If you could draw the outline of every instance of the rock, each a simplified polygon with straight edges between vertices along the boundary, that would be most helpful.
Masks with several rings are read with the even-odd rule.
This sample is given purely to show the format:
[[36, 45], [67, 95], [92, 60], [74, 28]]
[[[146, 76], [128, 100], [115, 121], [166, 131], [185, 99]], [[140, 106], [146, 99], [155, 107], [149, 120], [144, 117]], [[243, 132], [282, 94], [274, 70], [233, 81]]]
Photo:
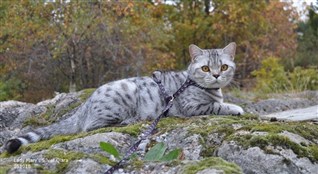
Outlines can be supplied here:
[[279, 153], [282, 157], [286, 158], [284, 159], [287, 164], [288, 165], [293, 166], [297, 168], [295, 171], [292, 172], [296, 173], [301, 173], [312, 174], [317, 173], [318, 169], [318, 167], [317, 163], [315, 164], [314, 164], [307, 158], [301, 158], [296, 155], [291, 149], [275, 148], [273, 150], [274, 153]]
[[22, 107], [30, 104], [28, 104], [28, 103], [16, 101], [10, 100], [11, 101], [6, 101], [0, 102], [0, 109], [11, 108], [15, 108]]
[[[267, 99], [256, 101], [251, 101], [227, 95], [225, 100], [241, 105], [245, 111], [252, 113], [242, 117], [224, 116], [199, 116], [187, 118], [178, 118], [174, 117], [164, 118], [160, 121], [155, 133], [150, 139], [142, 142], [135, 156], [127, 162], [115, 173], [120, 174], [129, 174], [144, 173], [155, 174], [210, 173], [285, 173], [314, 174], [318, 169], [318, 128], [312, 120], [288, 122], [281, 122], [280, 118], [290, 117], [290, 113], [281, 111], [318, 105], [318, 91], [308, 91], [297, 94], [276, 94]], [[137, 139], [136, 132], [141, 131], [150, 122], [144, 121], [141, 123], [120, 127], [104, 128], [72, 136], [59, 136], [23, 147], [20, 151], [13, 155], [0, 152], [0, 173], [103, 173], [118, 160], [98, 147], [101, 141], [108, 142], [118, 149], [119, 153], [123, 155], [126, 151]], [[55, 121], [69, 117], [83, 101], [82, 96], [84, 92], [56, 94], [55, 98], [34, 104], [12, 101], [0, 102], [0, 145], [20, 132], [39, 125], [36, 119], [47, 119], [45, 124], [50, 124]], [[158, 142], [162, 142], [168, 147], [164, 154], [175, 149], [181, 149], [182, 153], [177, 156], [175, 161], [143, 161], [146, 152]], [[271, 114], [278, 111], [276, 122], [269, 122], [268, 119], [262, 120], [257, 116]], [[24, 125], [31, 117], [35, 123], [30, 121], [28, 126]], [[305, 111], [301, 110], [299, 115], [304, 115]], [[86, 90], [85, 97], [89, 95]], [[316, 113], [308, 111], [312, 114]]]
[[206, 169], [205, 169], [196, 173], [197, 174], [225, 174], [224, 171], [216, 169], [210, 168]]
[[[250, 113], [260, 115], [264, 115], [276, 112], [280, 112], [288, 110], [295, 109], [304, 108], [316, 105], [318, 105], [318, 91], [305, 91], [303, 92], [296, 93], [278, 94], [272, 94], [269, 99], [260, 100], [255, 102], [235, 97], [229, 93], [225, 94], [224, 95], [224, 101], [227, 102], [233, 103], [244, 107], [242, 108], [248, 113]], [[250, 95], [251, 94], [247, 94], [245, 95]]]
[[229, 142], [225, 142], [219, 147], [217, 151], [217, 155], [228, 161], [230, 161], [235, 163], [242, 167], [244, 173], [253, 173], [257, 174], [274, 173], [305, 173], [312, 174], [318, 171], [318, 163], [313, 163], [307, 158], [303, 157], [299, 157], [290, 149], [285, 149], [281, 147], [268, 147], [268, 153], [258, 147], [250, 147], [246, 149], [239, 145], [233, 141]]
[[308, 146], [308, 145], [312, 144], [312, 142], [308, 140], [297, 134], [292, 133], [287, 131], [284, 131], [281, 133], [278, 134], [284, 136], [288, 137], [291, 141], [292, 141], [300, 145], [304, 145]]
[[53, 99], [50, 99], [37, 103], [38, 106], [56, 106], [57, 110], [59, 110], [68, 106], [75, 101], [76, 101], [80, 100], [78, 98], [81, 94], [81, 92], [75, 92], [73, 93], [60, 93], [56, 95]]
[[167, 133], [166, 139], [162, 142], [165, 142], [167, 145], [169, 149], [169, 150], [181, 147], [183, 147], [184, 158], [187, 160], [196, 160], [200, 159], [200, 154], [202, 150], [202, 146], [200, 142], [200, 141], [202, 138], [200, 135], [196, 134], [189, 136], [187, 130], [183, 128], [179, 128]]
[[[6, 101], [4, 102], [0, 102], [0, 131], [6, 128], [14, 129], [15, 128], [20, 127], [22, 126], [17, 124], [19, 123], [13, 123], [16, 122], [20, 122], [16, 120], [20, 120], [22, 119], [28, 115], [27, 110], [31, 110], [29, 109], [35, 106], [32, 104], [25, 103], [16, 101]], [[19, 118], [22, 117], [24, 117], [23, 118]]]
[[288, 110], [288, 111], [272, 113], [273, 114], [262, 115], [261, 117], [265, 119], [276, 118], [277, 120], [294, 121], [299, 121], [310, 120], [318, 122], [318, 105], [314, 105], [316, 106], [307, 107], [307, 108]]
[[218, 156], [228, 161], [233, 162], [237, 164], [242, 167], [244, 173], [258, 174], [277, 173], [284, 173], [288, 174], [293, 173], [301, 173], [300, 169], [292, 163], [286, 162], [285, 158], [281, 156], [272, 154], [266, 154], [263, 150], [258, 147], [253, 147], [245, 149], [238, 145], [233, 141], [229, 142], [226, 142], [219, 147], [217, 151], [217, 156]]
[[43, 150], [45, 151], [35, 152], [29, 152], [18, 156], [14, 156], [9, 158], [4, 158], [0, 160], [0, 167], [3, 166], [7, 166], [11, 168], [7, 173], [9, 174], [24, 173], [38, 173], [36, 169], [36, 167], [37, 167], [41, 166], [42, 170], [52, 170], [56, 169], [58, 164], [59, 164], [59, 161], [46, 158], [45, 155], [48, 151], [49, 150]]
[[118, 149], [121, 149], [123, 154], [124, 150], [128, 149], [129, 145], [133, 142], [130, 136], [125, 134], [114, 132], [108, 132], [106, 133], [100, 133], [88, 136], [83, 138], [79, 138], [74, 140], [69, 141], [60, 143], [57, 144], [52, 146], [53, 149], [62, 149], [68, 151], [76, 151], [85, 153], [89, 154], [98, 153], [104, 152], [99, 147], [100, 142], [107, 142], [113, 145]]
[[257, 114], [266, 114], [276, 112], [284, 111], [297, 108], [301, 108], [309, 106], [313, 105], [312, 104], [311, 100], [299, 98], [295, 98], [293, 99], [286, 100], [278, 99], [269, 99], [250, 104], [245, 107], [247, 108], [245, 108], [247, 112]]
[[65, 174], [73, 174], [77, 173], [79, 174], [83, 174], [88, 173], [86, 174], [91, 174], [95, 173], [95, 174], [99, 173], [103, 173], [111, 167], [107, 165], [101, 165], [97, 162], [90, 159], [79, 159], [81, 160], [76, 160], [71, 162], [66, 170]]

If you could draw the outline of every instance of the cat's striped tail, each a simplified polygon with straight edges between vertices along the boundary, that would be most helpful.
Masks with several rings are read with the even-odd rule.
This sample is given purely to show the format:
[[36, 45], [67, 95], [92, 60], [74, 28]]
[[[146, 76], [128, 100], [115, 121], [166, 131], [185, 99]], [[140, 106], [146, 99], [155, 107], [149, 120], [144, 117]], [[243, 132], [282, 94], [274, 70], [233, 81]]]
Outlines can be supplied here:
[[58, 135], [73, 134], [79, 132], [80, 130], [81, 125], [78, 125], [78, 121], [79, 117], [81, 114], [83, 107], [80, 107], [72, 116], [66, 119], [45, 127], [39, 128], [17, 137], [9, 140], [5, 143], [4, 148], [8, 153], [13, 153], [17, 151], [22, 145], [38, 142], [38, 141], [51, 138], [53, 136]]

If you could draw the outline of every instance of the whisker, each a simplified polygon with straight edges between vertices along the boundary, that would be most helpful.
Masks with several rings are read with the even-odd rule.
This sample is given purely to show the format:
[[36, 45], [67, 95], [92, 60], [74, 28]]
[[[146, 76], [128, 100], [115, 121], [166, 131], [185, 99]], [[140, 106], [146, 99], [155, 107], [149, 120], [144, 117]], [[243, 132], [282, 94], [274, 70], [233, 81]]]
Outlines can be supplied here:
[[231, 88], [240, 88], [240, 83], [238, 81], [232, 80], [227, 86]]

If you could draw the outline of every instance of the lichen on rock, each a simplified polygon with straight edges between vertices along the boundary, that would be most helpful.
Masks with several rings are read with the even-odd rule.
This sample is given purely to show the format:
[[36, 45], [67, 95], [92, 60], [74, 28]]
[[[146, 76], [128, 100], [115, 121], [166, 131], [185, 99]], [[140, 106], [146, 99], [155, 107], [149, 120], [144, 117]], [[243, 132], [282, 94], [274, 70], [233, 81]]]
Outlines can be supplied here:
[[[119, 173], [196, 173], [200, 174], [209, 173], [311, 173], [318, 171], [318, 127], [316, 123], [308, 121], [294, 122], [271, 122], [267, 120], [262, 120], [259, 115], [266, 112], [309, 106], [315, 104], [316, 92], [311, 98], [300, 99], [303, 95], [299, 95], [297, 99], [292, 99], [292, 104], [284, 103], [281, 97], [266, 99], [259, 101], [248, 101], [244, 99], [238, 99], [232, 96], [226, 99], [238, 102], [248, 111], [252, 112], [240, 117], [230, 116], [199, 116], [187, 118], [170, 117], [162, 119], [159, 123], [155, 133], [149, 140], [142, 143], [144, 149], [139, 149], [134, 157], [123, 166]], [[0, 154], [0, 173], [103, 173], [118, 161], [99, 148], [99, 142], [104, 141], [113, 144], [122, 155], [138, 137], [141, 132], [151, 122], [144, 121], [121, 127], [107, 127], [88, 132], [84, 132], [73, 135], [59, 135], [47, 140], [25, 146], [16, 153], [11, 155], [6, 153]], [[58, 94], [55, 98], [35, 104], [31, 104], [12, 101], [8, 102], [0, 102], [0, 117], [1, 121], [0, 134], [0, 145], [13, 136], [17, 135], [19, 131], [24, 131], [31, 127], [50, 124], [68, 117], [81, 103], [87, 99], [94, 89], [89, 89], [78, 93]], [[150, 147], [157, 142], [163, 142], [167, 147], [167, 152], [176, 149], [182, 149], [182, 154], [178, 159], [169, 162], [155, 161], [144, 161], [143, 157]], [[272, 101], [276, 101], [277, 107], [272, 110], [269, 109]], [[288, 99], [289, 95], [285, 95], [283, 99]]]

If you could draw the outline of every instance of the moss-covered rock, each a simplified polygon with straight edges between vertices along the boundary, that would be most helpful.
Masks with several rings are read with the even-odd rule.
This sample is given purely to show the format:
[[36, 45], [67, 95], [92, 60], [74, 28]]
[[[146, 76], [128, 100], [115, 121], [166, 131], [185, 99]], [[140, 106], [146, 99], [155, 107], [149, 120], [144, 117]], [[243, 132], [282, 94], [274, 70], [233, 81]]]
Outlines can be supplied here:
[[226, 161], [221, 158], [217, 157], [208, 157], [210, 158], [206, 158], [200, 161], [195, 162], [185, 165], [180, 173], [189, 174], [195, 174], [206, 169], [214, 169], [220, 172], [220, 173], [231, 174], [241, 174], [242, 172], [241, 168], [237, 165], [235, 163], [231, 163]]
[[[170, 117], [161, 119], [149, 142], [145, 141], [140, 144], [144, 147], [138, 150], [134, 158], [123, 165], [124, 172], [131, 173], [137, 172], [174, 173], [198, 173], [211, 172], [236, 173], [277, 173], [288, 172], [309, 173], [313, 171], [318, 171], [318, 125], [311, 122], [273, 122], [262, 120], [255, 114], [247, 114], [241, 117], [229, 116], [200, 116], [185, 118]], [[99, 141], [105, 141], [114, 145], [117, 149], [123, 155], [133, 142], [137, 140], [138, 136], [151, 122], [143, 121], [135, 124], [118, 127], [114, 126], [103, 128], [88, 132], [84, 132], [73, 135], [59, 135], [47, 140], [24, 146], [17, 152], [13, 154], [1, 153], [0, 158], [0, 172], [17, 173], [22, 169], [13, 167], [19, 163], [14, 159], [47, 159], [47, 163], [33, 161], [21, 164], [20, 168], [24, 164], [31, 168], [25, 171], [40, 173], [55, 173], [78, 172], [86, 170], [85, 161], [93, 166], [87, 170], [91, 171], [104, 172], [110, 165], [114, 165], [117, 159], [99, 149]], [[88, 89], [75, 94], [60, 94], [52, 100], [44, 101], [37, 105], [29, 105], [39, 111], [25, 109], [24, 126], [30, 126], [34, 127], [52, 124], [60, 119], [68, 116], [96, 90]], [[150, 162], [142, 160], [151, 143], [155, 144], [162, 141], [167, 147], [167, 152], [176, 149], [181, 149], [182, 155], [177, 159], [171, 162]], [[250, 102], [245, 102], [243, 107], [252, 106]]]

